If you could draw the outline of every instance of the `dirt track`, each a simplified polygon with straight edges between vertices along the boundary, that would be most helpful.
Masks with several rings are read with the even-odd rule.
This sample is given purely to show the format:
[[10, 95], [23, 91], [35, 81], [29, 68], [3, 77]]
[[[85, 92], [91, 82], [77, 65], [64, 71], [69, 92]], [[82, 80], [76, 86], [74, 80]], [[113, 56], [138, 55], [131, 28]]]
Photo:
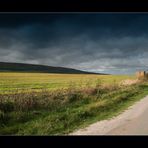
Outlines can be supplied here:
[[88, 128], [81, 129], [70, 134], [71, 135], [146, 135], [144, 134], [148, 135], [148, 96], [147, 96], [140, 101], [136, 103], [127, 110], [118, 116], [113, 118], [109, 120], [104, 120], [93, 124], [87, 127]]

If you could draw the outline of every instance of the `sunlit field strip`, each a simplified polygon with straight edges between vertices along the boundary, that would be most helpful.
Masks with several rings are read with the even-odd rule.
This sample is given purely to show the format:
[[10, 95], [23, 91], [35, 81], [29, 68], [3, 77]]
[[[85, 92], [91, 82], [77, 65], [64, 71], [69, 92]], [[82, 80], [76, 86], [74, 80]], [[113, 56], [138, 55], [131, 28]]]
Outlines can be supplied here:
[[83, 74], [57, 74], [37, 73], [28, 73], [0, 72], [0, 93], [10, 93], [17, 90], [18, 91], [39, 91], [42, 89], [54, 90], [58, 89], [62, 89], [70, 87], [82, 87], [88, 85], [95, 85], [97, 81], [100, 81], [101, 83], [105, 83], [109, 84], [122, 81], [122, 80], [127, 79], [133, 79], [136, 77], [132, 75], [103, 75]]

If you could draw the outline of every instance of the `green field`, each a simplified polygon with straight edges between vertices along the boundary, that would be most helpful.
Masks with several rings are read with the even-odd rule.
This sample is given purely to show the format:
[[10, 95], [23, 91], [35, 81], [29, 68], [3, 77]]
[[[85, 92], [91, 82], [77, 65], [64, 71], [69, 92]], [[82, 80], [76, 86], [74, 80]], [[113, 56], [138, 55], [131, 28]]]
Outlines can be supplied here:
[[67, 134], [75, 130], [86, 126], [97, 121], [110, 118], [116, 116], [124, 110], [135, 102], [141, 99], [148, 94], [148, 85], [147, 81], [141, 81], [136, 84], [124, 86], [125, 85], [118, 85], [122, 80], [131, 79], [135, 79], [135, 75], [103, 75], [81, 74], [58, 74], [36, 73], [17, 73], [1, 72], [0, 75], [0, 135], [60, 135]]
[[24, 73], [4, 72], [0, 72], [0, 93], [6, 93], [11, 92], [17, 90], [35, 90], [46, 89], [53, 90], [62, 88], [66, 88], [72, 85], [75, 87], [81, 87], [87, 85], [94, 85], [99, 79], [101, 82], [102, 83], [110, 83], [117, 82], [121, 81], [125, 79], [133, 79], [136, 77], [132, 75], [103, 75], [83, 74], [58, 74], [38, 73]]

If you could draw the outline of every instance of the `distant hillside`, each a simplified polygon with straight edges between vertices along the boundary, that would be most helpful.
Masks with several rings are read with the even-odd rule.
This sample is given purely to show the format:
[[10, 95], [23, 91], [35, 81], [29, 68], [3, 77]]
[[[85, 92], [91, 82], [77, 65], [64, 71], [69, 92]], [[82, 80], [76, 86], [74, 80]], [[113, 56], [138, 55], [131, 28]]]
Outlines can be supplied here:
[[4, 62], [0, 62], [0, 71], [4, 71], [19, 72], [37, 72], [52, 73], [56, 73], [71, 74], [102, 74], [100, 73], [96, 73], [83, 71], [70, 68], [60, 67], [47, 66], [43, 65], [28, 64], [20, 63], [12, 63]]

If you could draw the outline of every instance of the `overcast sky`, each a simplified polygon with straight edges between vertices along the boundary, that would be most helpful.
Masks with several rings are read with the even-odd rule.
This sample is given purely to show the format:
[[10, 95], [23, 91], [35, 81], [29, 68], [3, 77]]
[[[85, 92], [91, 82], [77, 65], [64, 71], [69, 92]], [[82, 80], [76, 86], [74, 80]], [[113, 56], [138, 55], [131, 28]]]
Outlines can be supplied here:
[[82, 70], [115, 74], [131, 74], [138, 70], [148, 70], [148, 13], [78, 13], [33, 13], [35, 14], [24, 13], [16, 14], [0, 13], [0, 62], [15, 62], [39, 64], [43, 64], [53, 66], [58, 66], [74, 68]]

